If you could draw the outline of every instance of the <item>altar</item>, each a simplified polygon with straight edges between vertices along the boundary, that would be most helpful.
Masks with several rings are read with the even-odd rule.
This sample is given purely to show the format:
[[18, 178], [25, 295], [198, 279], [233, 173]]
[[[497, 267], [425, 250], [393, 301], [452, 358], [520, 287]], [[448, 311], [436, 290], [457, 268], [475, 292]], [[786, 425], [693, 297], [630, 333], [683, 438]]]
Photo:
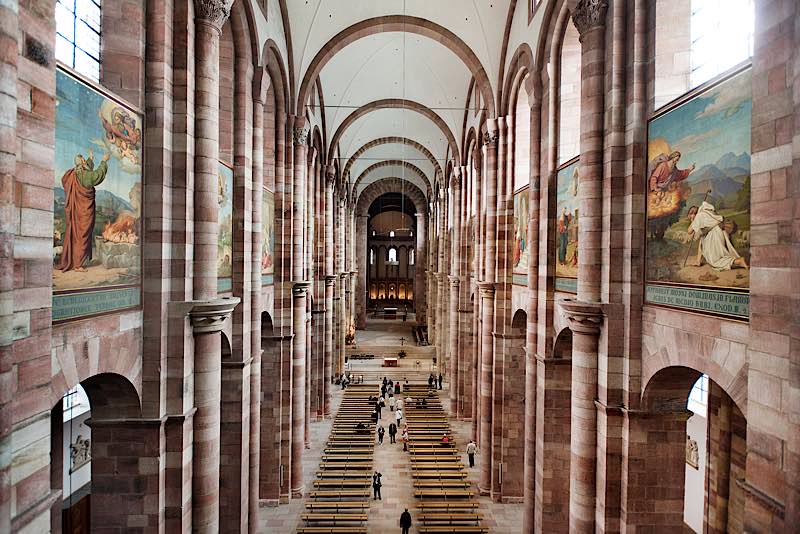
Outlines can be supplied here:
[[398, 365], [398, 359], [395, 357], [385, 357], [384, 360], [383, 366], [386, 367], [397, 367]]

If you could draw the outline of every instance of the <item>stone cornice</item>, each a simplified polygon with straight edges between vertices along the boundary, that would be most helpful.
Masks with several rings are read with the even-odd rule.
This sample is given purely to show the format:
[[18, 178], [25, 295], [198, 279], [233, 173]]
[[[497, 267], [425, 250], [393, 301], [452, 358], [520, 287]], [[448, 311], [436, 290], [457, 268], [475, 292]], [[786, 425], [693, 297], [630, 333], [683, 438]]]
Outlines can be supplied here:
[[194, 0], [195, 10], [195, 19], [200, 22], [208, 23], [219, 31], [221, 31], [223, 25], [230, 15], [231, 6], [234, 0]]
[[572, 14], [572, 20], [581, 37], [587, 32], [592, 29], [605, 26], [605, 22], [608, 5], [608, 0], [578, 0], [577, 5]]
[[600, 304], [583, 302], [573, 299], [562, 299], [558, 303], [562, 310], [562, 314], [567, 320], [570, 330], [576, 333], [599, 335], [602, 326], [604, 315]]
[[744, 478], [736, 478], [736, 484], [744, 490], [744, 492], [757, 501], [765, 508], [772, 513], [776, 515], [781, 519], [785, 519], [785, 505], [762, 490], [752, 485]]
[[234, 309], [240, 302], [240, 298], [236, 297], [228, 297], [224, 298], [216, 299], [205, 301], [195, 301], [191, 302], [191, 308], [188, 313], [193, 329], [194, 334], [203, 334], [219, 332], [223, 329], [224, 323], [231, 314]]

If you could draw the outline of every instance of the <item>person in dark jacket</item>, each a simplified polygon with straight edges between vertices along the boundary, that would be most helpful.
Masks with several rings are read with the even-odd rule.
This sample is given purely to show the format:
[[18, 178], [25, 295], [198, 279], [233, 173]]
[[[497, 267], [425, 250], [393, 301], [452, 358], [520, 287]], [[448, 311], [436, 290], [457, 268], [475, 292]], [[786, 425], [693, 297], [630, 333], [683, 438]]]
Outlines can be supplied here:
[[382, 500], [381, 493], [381, 488], [382, 484], [381, 480], [382, 474], [376, 471], [372, 478], [372, 483], [374, 498], [374, 500]]
[[440, 373], [438, 376], [438, 389], [441, 390], [442, 388], [443, 379], [443, 375]]
[[408, 534], [410, 528], [412, 524], [412, 519], [410, 514], [407, 508], [406, 508], [400, 517], [400, 525], [402, 529], [402, 534]]
[[389, 425], [388, 430], [390, 438], [390, 443], [396, 443], [397, 425], [393, 422], [392, 421]]

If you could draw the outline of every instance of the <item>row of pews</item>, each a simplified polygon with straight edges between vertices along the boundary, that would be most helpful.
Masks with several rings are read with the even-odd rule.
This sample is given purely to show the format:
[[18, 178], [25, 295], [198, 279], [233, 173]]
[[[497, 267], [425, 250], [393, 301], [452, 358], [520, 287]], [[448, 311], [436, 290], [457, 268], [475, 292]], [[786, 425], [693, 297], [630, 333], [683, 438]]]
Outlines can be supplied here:
[[[409, 450], [415, 496], [418, 500], [417, 529], [420, 534], [447, 533], [488, 533], [489, 528], [481, 525], [482, 516], [478, 511], [479, 504], [476, 498], [476, 491], [467, 479], [468, 475], [460, 458], [459, 452], [437, 392], [426, 385], [409, 385], [404, 388], [404, 396], [412, 396], [413, 402], [405, 404], [405, 417], [409, 435]], [[443, 445], [442, 440], [446, 434], [450, 444]], [[423, 398], [427, 400], [424, 408], [421, 402]]]
[[305, 525], [296, 531], [301, 534], [322, 533], [341, 533], [366, 534], [373, 462], [375, 426], [370, 417], [375, 403], [368, 398], [379, 393], [375, 384], [351, 384], [346, 390], [332, 426], [332, 430], [323, 452], [322, 459], [301, 519]]

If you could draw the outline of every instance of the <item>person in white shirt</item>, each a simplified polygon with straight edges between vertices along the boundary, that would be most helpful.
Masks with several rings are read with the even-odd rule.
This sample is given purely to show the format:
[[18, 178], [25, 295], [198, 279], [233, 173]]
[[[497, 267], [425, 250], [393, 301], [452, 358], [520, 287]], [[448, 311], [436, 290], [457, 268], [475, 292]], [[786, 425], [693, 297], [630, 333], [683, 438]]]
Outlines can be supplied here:
[[397, 409], [395, 413], [396, 421], [399, 426], [401, 419], [402, 421], [403, 413], [401, 409]]
[[394, 411], [396, 406], [397, 400], [394, 396], [390, 394], [389, 401], [390, 411]]
[[469, 444], [467, 445], [466, 450], [468, 456], [470, 469], [474, 467], [474, 457], [477, 450], [477, 446], [474, 441], [475, 440], [470, 440]]

